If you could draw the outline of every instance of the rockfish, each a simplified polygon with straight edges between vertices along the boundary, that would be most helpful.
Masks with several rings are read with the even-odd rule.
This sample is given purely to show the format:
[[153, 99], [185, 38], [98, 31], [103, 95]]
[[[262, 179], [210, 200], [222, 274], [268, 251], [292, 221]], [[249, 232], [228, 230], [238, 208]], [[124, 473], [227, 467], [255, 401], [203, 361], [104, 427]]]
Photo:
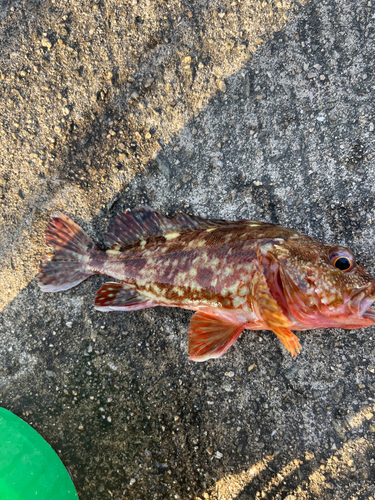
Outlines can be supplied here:
[[91, 239], [72, 219], [60, 212], [54, 213], [46, 230], [46, 244], [54, 248], [54, 255], [43, 255], [38, 282], [43, 292], [56, 292], [72, 288], [93, 274], [104, 274], [121, 282], [106, 282], [97, 293], [94, 306], [101, 311], [129, 311], [158, 306], [179, 307], [196, 311], [192, 318], [189, 329], [189, 358], [198, 361], [219, 357], [234, 343], [244, 329], [273, 331], [292, 355], [296, 356], [301, 347], [298, 339], [291, 330], [307, 330], [315, 328], [338, 328], [355, 329], [375, 324], [375, 311], [370, 308], [375, 301], [375, 280], [356, 260], [352, 252], [341, 246], [320, 243], [309, 237], [278, 225], [250, 220], [229, 221], [203, 218], [180, 213], [171, 218], [155, 212], [148, 206], [141, 206], [135, 210], [122, 213], [111, 221], [105, 240], [108, 250], [99, 249]]

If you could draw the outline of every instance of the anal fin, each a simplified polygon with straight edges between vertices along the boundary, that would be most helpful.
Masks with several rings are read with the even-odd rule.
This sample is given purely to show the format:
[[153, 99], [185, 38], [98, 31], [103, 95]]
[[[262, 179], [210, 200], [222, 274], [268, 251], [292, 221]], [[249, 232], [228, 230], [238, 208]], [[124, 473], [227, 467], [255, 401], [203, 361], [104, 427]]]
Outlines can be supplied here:
[[143, 296], [136, 291], [138, 290], [131, 289], [120, 283], [110, 282], [105, 284], [98, 290], [94, 304], [95, 308], [100, 311], [110, 311], [114, 310], [121, 311], [119, 310], [126, 311], [137, 310], [152, 307], [158, 304], [148, 298]]
[[188, 347], [190, 359], [196, 361], [204, 361], [211, 358], [217, 358], [224, 354], [240, 335], [246, 325], [237, 323], [227, 318], [200, 312], [196, 312], [192, 318], [189, 329], [189, 347]]

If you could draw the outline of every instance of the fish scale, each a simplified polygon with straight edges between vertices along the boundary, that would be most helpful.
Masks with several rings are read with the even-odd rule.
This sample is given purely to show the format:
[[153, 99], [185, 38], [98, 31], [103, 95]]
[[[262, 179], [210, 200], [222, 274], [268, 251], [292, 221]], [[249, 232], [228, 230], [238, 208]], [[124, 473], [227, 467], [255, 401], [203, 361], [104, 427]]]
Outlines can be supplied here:
[[108, 282], [100, 288], [95, 299], [95, 307], [102, 311], [120, 310], [129, 311], [158, 306], [179, 307], [196, 311], [189, 326], [189, 354], [191, 359], [199, 361], [222, 356], [245, 329], [264, 329], [273, 331], [292, 355], [297, 355], [301, 347], [298, 339], [291, 330], [338, 327], [351, 329], [374, 325], [375, 312], [370, 308], [375, 300], [375, 281], [355, 259], [354, 255], [344, 247], [320, 243], [309, 237], [278, 225], [250, 220], [226, 221], [219, 219], [207, 219], [180, 213], [171, 218], [156, 212], [146, 205], [134, 210], [122, 213], [111, 222], [104, 239], [109, 247], [106, 251], [99, 249], [76, 223], [66, 215], [59, 212], [54, 213], [46, 230], [46, 244], [54, 248], [55, 253], [43, 256], [38, 282], [44, 292], [57, 292], [71, 288], [93, 274], [104, 274], [121, 282]]

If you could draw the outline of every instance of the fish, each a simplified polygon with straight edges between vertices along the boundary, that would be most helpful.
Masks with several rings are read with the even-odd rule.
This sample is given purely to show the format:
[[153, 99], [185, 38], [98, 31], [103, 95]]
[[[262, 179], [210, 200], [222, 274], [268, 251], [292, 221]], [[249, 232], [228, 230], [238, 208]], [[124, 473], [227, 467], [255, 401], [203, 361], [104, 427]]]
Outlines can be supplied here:
[[208, 219], [180, 212], [171, 217], [160, 214], [145, 204], [133, 210], [121, 213], [111, 221], [104, 239], [107, 250], [99, 248], [80, 226], [62, 212], [54, 212], [45, 231], [46, 245], [53, 248], [54, 252], [43, 256], [37, 280], [42, 292], [58, 292], [70, 289], [94, 274], [106, 275], [117, 281], [106, 282], [98, 291], [93, 305], [100, 311], [134, 311], [157, 306], [178, 307], [195, 311], [189, 326], [188, 337], [188, 351], [190, 359], [198, 362], [222, 356], [245, 330], [271, 330], [294, 357], [301, 351], [300, 339], [292, 332], [322, 328], [358, 329], [375, 324], [375, 311], [371, 307], [375, 301], [375, 280], [356, 259], [354, 254], [343, 246], [319, 242], [310, 237], [279, 225], [253, 220], [236, 220]]

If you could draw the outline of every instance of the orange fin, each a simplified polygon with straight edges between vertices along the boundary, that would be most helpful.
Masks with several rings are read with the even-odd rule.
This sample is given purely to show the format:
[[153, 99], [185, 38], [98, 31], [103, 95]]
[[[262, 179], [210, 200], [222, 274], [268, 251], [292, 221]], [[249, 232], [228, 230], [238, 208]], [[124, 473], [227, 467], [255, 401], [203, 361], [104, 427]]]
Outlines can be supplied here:
[[265, 277], [261, 263], [262, 257], [259, 246], [257, 250], [258, 264], [258, 268], [253, 280], [253, 296], [255, 297], [254, 306], [257, 316], [262, 318], [267, 327], [275, 333], [292, 356], [296, 356], [300, 352], [301, 346], [297, 337], [288, 329], [292, 324], [288, 318], [284, 314], [277, 302], [272, 295]]
[[94, 305], [96, 309], [102, 311], [121, 310], [126, 311], [137, 310], [152, 307], [158, 305], [148, 298], [143, 296], [133, 289], [127, 287], [120, 283], [113, 282], [113, 283], [110, 282], [103, 285], [98, 291], [95, 300]]
[[280, 327], [281, 328], [276, 327], [272, 329], [273, 331], [281, 341], [286, 348], [291, 354], [291, 355], [296, 357], [300, 351], [301, 347], [299, 340], [289, 329]]
[[224, 354], [237, 339], [246, 325], [237, 323], [226, 318], [201, 312], [196, 312], [192, 318], [189, 329], [189, 355], [191, 360], [198, 361], [204, 361], [213, 358], [217, 358]]

